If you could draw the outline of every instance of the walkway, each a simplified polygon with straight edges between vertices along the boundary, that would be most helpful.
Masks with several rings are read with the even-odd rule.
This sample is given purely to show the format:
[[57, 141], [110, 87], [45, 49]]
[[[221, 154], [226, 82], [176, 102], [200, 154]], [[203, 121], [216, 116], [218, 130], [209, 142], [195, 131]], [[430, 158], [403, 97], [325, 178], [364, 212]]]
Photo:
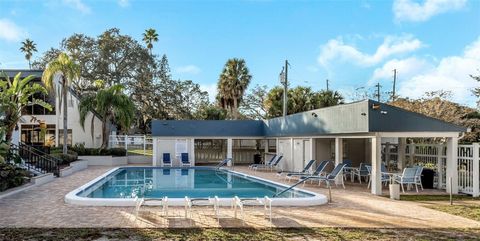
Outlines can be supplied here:
[[[150, 207], [143, 207], [139, 219], [135, 220], [132, 214], [134, 208], [128, 207], [88, 207], [65, 204], [63, 198], [68, 192], [107, 171], [109, 167], [91, 167], [86, 170], [79, 172], [67, 177], [59, 178], [52, 182], [11, 196], [0, 200], [0, 227], [388, 227], [421, 228], [467, 228], [471, 227], [480, 228], [480, 223], [478, 222], [422, 207], [420, 203], [397, 201], [371, 195], [363, 185], [347, 186], [346, 190], [339, 188], [332, 188], [333, 203], [321, 206], [296, 208], [297, 207], [274, 207], [274, 216], [272, 224], [263, 218], [261, 208], [249, 208], [247, 212], [247, 219], [245, 224], [238, 219], [234, 219], [232, 211], [228, 208], [222, 208], [220, 222], [216, 220], [212, 209], [208, 207], [196, 208], [192, 219], [183, 219], [183, 208], [177, 207], [170, 207], [170, 217], [166, 218], [160, 216], [160, 208]], [[306, 185], [306, 189], [327, 195], [328, 190], [314, 185]], [[257, 172], [256, 175], [276, 181], [280, 181], [274, 173]], [[251, 172], [245, 167], [236, 167], [236, 171]]]

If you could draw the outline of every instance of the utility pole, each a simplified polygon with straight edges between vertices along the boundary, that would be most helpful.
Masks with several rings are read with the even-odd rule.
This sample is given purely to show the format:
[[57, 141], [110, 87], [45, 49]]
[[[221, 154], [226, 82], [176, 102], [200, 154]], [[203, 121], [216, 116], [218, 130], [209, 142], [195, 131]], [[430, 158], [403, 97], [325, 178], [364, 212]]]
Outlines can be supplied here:
[[393, 71], [394, 75], [393, 76], [393, 83], [392, 98], [391, 96], [392, 101], [395, 101], [396, 95], [396, 83], [397, 71], [395, 68]]
[[380, 91], [381, 86], [378, 82], [375, 86], [377, 89], [376, 94], [377, 100], [379, 103], [381, 98]]
[[329, 89], [329, 81], [330, 80], [326, 79], [326, 90], [328, 93]]
[[281, 73], [280, 74], [280, 80], [283, 85], [284, 89], [283, 94], [283, 116], [284, 118], [287, 114], [287, 105], [288, 101], [287, 97], [288, 89], [288, 69], [289, 65], [288, 60], [285, 60], [285, 65], [283, 68]]

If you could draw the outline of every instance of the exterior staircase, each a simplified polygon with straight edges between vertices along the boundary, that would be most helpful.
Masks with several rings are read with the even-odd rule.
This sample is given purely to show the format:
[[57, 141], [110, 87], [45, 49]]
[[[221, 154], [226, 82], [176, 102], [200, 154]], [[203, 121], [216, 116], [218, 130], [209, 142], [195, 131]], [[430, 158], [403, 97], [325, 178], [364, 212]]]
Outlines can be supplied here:
[[61, 160], [52, 156], [33, 147], [27, 145], [23, 143], [19, 143], [19, 145], [11, 144], [10, 153], [18, 155], [21, 159], [21, 166], [26, 169], [35, 174], [38, 175], [49, 173], [53, 173], [57, 178], [60, 173], [59, 164]]

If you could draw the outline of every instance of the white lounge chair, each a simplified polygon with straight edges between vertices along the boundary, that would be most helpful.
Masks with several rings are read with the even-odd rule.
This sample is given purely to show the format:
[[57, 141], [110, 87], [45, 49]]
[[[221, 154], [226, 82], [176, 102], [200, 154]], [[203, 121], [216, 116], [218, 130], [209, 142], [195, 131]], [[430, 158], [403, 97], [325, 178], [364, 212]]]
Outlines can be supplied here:
[[219, 219], [219, 199], [217, 195], [213, 198], [190, 198], [186, 196], [185, 199], [185, 218], [192, 218], [192, 207], [197, 206], [211, 206], [213, 207], [216, 218]]
[[135, 197], [134, 201], [135, 203], [134, 211], [135, 221], [137, 220], [140, 210], [140, 209], [144, 202], [144, 199], [143, 198]]
[[271, 171], [272, 171], [277, 167], [281, 160], [282, 160], [283, 156], [278, 156], [271, 164], [259, 165], [253, 167], [253, 170], [256, 171], [260, 169], [265, 169]]
[[312, 166], [316, 161], [314, 160], [310, 160], [307, 164], [303, 169], [302, 171], [298, 172], [288, 172], [282, 171], [277, 173], [277, 176], [282, 176], [282, 174], [285, 174], [285, 180], [286, 180], [288, 176], [295, 175], [293, 174], [305, 175], [310, 173], [310, 169]]
[[188, 153], [181, 153], [181, 166], [183, 167], [187, 166], [190, 167], [191, 165], [191, 161], [190, 163]]
[[172, 163], [170, 153], [163, 153], [162, 165], [165, 167], [172, 167]]
[[148, 198], [144, 199], [144, 205], [151, 205], [158, 206], [162, 206], [162, 214], [167, 217], [168, 217], [168, 210], [169, 208], [168, 197], [164, 197], [162, 198]]
[[266, 196], [263, 198], [246, 198], [242, 199], [237, 196], [235, 196], [232, 200], [232, 208], [234, 208], [234, 217], [237, 218], [237, 210], [240, 210], [241, 214], [242, 221], [245, 222], [245, 206], [248, 205], [259, 205], [263, 206], [264, 210], [264, 217], [268, 216], [270, 223], [272, 220], [272, 199]]
[[271, 159], [267, 162], [266, 162], [263, 164], [253, 164], [249, 165], [249, 169], [253, 169], [258, 166], [268, 166], [270, 165], [276, 160], [277, 156], [278, 155], [273, 155]]

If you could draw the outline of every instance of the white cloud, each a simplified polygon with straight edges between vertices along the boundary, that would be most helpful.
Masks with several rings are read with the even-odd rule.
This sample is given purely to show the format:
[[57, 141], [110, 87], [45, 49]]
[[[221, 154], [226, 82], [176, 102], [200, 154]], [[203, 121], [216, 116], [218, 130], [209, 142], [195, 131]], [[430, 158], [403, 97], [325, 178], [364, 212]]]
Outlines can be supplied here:
[[188, 65], [184, 66], [181, 66], [175, 69], [177, 73], [188, 74], [197, 74], [201, 72], [201, 70], [198, 66], [192, 65]]
[[474, 106], [475, 100], [471, 92], [471, 90], [480, 84], [470, 77], [471, 74], [476, 75], [480, 74], [480, 36], [477, 40], [465, 48], [463, 55], [459, 56], [449, 56], [441, 59], [434, 67], [423, 73], [418, 74], [400, 82], [399, 94], [402, 96], [406, 96], [414, 98], [422, 97], [426, 92], [443, 90], [452, 92], [452, 100], [459, 103]]
[[393, 4], [393, 10], [395, 17], [396, 21], [406, 21], [417, 22], [426, 21], [432, 17], [436, 15], [450, 11], [458, 10], [463, 8], [467, 1], [465, 0], [426, 0], [422, 3], [415, 2], [411, 0], [396, 0]]
[[376, 50], [374, 54], [370, 54], [359, 51], [355, 46], [344, 43], [341, 37], [329, 40], [326, 44], [321, 47], [320, 54], [317, 61], [323, 66], [328, 66], [333, 61], [337, 61], [352, 62], [358, 65], [365, 66], [371, 66], [377, 64], [394, 55], [406, 53], [414, 51], [422, 47], [423, 45], [421, 41], [410, 35], [404, 35], [400, 36], [385, 36], [383, 42]]
[[211, 102], [215, 102], [215, 99], [218, 92], [217, 88], [217, 84], [201, 84], [200, 87], [201, 90], [204, 91], [208, 92], [209, 96], [209, 101]]
[[0, 39], [1, 39], [12, 42], [18, 41], [22, 39], [26, 34], [24, 30], [13, 22], [8, 19], [3, 18], [5, 19], [0, 19]]
[[402, 77], [404, 79], [408, 79], [420, 74], [426, 73], [434, 69], [434, 65], [424, 59], [414, 57], [410, 57], [405, 59], [393, 59], [387, 62], [381, 67], [375, 69], [372, 76], [368, 82], [369, 86], [380, 81], [385, 80], [391, 81], [393, 77], [393, 70], [397, 68], [397, 75]]
[[118, 4], [119, 6], [124, 8], [129, 6], [130, 5], [129, 0], [118, 0]]
[[81, 1], [83, 0], [63, 0], [64, 4], [66, 4], [75, 9], [76, 9], [84, 14], [88, 14], [92, 12], [91, 11], [90, 7], [86, 5], [86, 4]]

